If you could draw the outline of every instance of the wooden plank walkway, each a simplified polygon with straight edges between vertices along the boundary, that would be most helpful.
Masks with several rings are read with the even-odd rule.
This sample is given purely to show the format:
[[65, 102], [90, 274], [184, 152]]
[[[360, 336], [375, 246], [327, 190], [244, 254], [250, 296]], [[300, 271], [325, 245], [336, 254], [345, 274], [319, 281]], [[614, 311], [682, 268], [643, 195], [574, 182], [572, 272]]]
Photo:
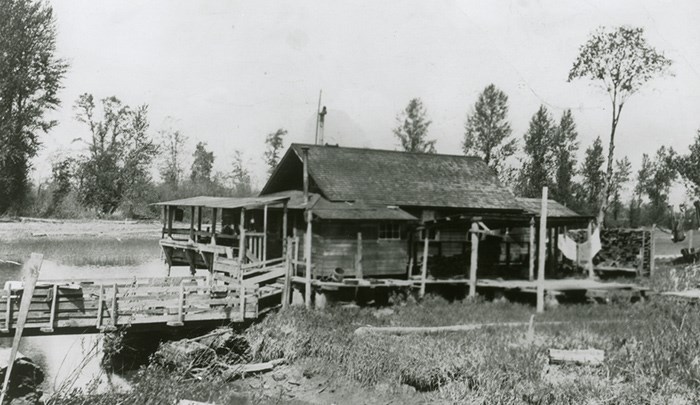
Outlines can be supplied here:
[[[25, 329], [25, 335], [82, 333], [92, 333], [123, 326], [139, 326], [146, 329], [153, 328], [174, 327], [207, 322], [234, 323], [257, 318], [265, 310], [279, 305], [280, 300], [265, 300], [267, 298], [282, 294], [282, 284], [275, 282], [265, 285], [247, 282], [243, 284], [209, 285], [206, 277], [164, 278], [95, 280], [41, 281], [34, 292]], [[13, 336], [22, 292], [21, 283], [8, 282], [5, 289], [0, 291], [0, 336]]]

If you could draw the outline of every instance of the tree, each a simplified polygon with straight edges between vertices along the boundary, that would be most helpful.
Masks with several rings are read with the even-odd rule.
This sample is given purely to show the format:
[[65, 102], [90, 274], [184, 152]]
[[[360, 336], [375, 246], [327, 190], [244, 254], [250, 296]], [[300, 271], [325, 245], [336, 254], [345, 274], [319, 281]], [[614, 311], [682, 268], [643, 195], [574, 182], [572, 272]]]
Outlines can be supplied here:
[[190, 178], [193, 183], [207, 183], [211, 182], [211, 177], [213, 165], [215, 158], [213, 152], [207, 151], [206, 147], [206, 143], [200, 141], [197, 144], [193, 156], [194, 159], [191, 168], [191, 173]]
[[52, 190], [51, 203], [48, 209], [47, 215], [53, 215], [58, 206], [62, 203], [65, 198], [73, 188], [73, 184], [72, 180], [75, 173], [75, 160], [71, 157], [67, 157], [53, 162], [52, 167], [52, 176], [51, 180], [52, 186]]
[[247, 168], [240, 150], [235, 150], [233, 158], [232, 170], [230, 176], [232, 192], [236, 196], [244, 197], [252, 195], [252, 188], [250, 172]]
[[671, 148], [667, 148], [663, 146], [657, 150], [653, 160], [650, 159], [648, 155], [644, 154], [641, 168], [638, 174], [638, 183], [636, 187], [636, 192], [640, 195], [645, 195], [649, 200], [648, 220], [652, 221], [658, 221], [662, 220], [666, 213], [669, 195], [671, 186], [678, 176], [674, 162], [677, 158], [675, 151]]
[[271, 175], [279, 162], [283, 148], [283, 140], [287, 133], [285, 129], [280, 128], [276, 131], [268, 134], [265, 141], [266, 145], [266, 150], [264, 154], [264, 159], [268, 166], [268, 174]]
[[700, 130], [698, 130], [693, 144], [690, 145], [688, 149], [688, 154], [678, 157], [675, 165], [678, 172], [685, 182], [688, 189], [692, 191], [696, 198], [700, 198]]
[[474, 106], [472, 114], [468, 115], [465, 127], [465, 136], [463, 144], [463, 150], [466, 155], [474, 155], [482, 158], [487, 165], [495, 170], [499, 176], [503, 172], [506, 159], [514, 154], [517, 148], [517, 143], [515, 139], [510, 138], [512, 132], [510, 124], [507, 120], [508, 106], [508, 97], [504, 92], [496, 88], [494, 84], [490, 84], [483, 90]]
[[552, 195], [554, 199], [568, 206], [573, 202], [573, 178], [576, 173], [576, 160], [575, 156], [578, 149], [578, 146], [576, 126], [572, 115], [571, 110], [566, 110], [562, 115], [558, 127], [555, 129], [553, 143], [555, 166], [554, 185], [552, 191]]
[[396, 120], [398, 125], [393, 131], [394, 135], [398, 138], [404, 151], [410, 152], [431, 153], [436, 153], [435, 144], [436, 140], [427, 140], [427, 134], [431, 121], [427, 119], [427, 112], [419, 98], [414, 98], [409, 101], [407, 106], [402, 112], [397, 115]]
[[542, 187], [551, 185], [554, 171], [553, 163], [553, 145], [556, 129], [555, 125], [549, 113], [544, 105], [541, 106], [531, 119], [528, 130], [524, 136], [525, 143], [524, 148], [524, 152], [526, 156], [521, 171], [518, 189], [520, 194], [525, 197], [537, 197], [542, 195]]
[[655, 77], [661, 75], [667, 71], [672, 62], [663, 55], [647, 44], [643, 28], [620, 27], [610, 30], [601, 28], [594, 32], [585, 44], [580, 47], [579, 54], [569, 73], [568, 82], [578, 78], [588, 78], [602, 83], [610, 97], [612, 110], [612, 119], [607, 161], [607, 168], [603, 191], [600, 195], [598, 215], [598, 223], [602, 225], [606, 211], [611, 191], [614, 158], [615, 136], [621, 112], [628, 98], [635, 93], [646, 83]]
[[167, 187], [176, 190], [181, 182], [183, 172], [184, 172], [181, 152], [187, 139], [180, 131], [168, 129], [159, 132], [161, 140], [161, 155], [162, 161], [160, 167], [160, 175], [163, 182]]
[[616, 160], [615, 169], [613, 175], [611, 186], [612, 190], [612, 217], [616, 222], [619, 218], [620, 212], [623, 207], [621, 195], [625, 188], [625, 185], [629, 182], [632, 168], [629, 160], [626, 156], [622, 158], [624, 159]]
[[598, 205], [600, 201], [599, 197], [605, 186], [604, 182], [605, 174], [602, 168], [605, 161], [603, 148], [601, 138], [597, 137], [589, 148], [586, 149], [584, 160], [580, 169], [581, 178], [581, 186], [580, 193], [577, 198], [581, 207], [587, 213], [591, 214], [597, 212], [599, 208]]
[[48, 132], [58, 122], [44, 118], [45, 113], [56, 108], [60, 105], [58, 93], [68, 65], [65, 61], [55, 56], [56, 28], [52, 8], [43, 2], [27, 0], [3, 0], [0, 4], [0, 213], [19, 210], [27, 194], [29, 185], [28, 174], [31, 167], [30, 159], [35, 156], [40, 145], [39, 134]]
[[158, 149], [148, 134], [148, 107], [144, 105], [132, 109], [113, 96], [101, 100], [103, 117], [101, 121], [96, 118], [95, 104], [93, 96], [87, 93], [80, 96], [75, 105], [77, 120], [88, 125], [91, 137], [87, 142], [89, 152], [80, 159], [78, 172], [80, 201], [84, 206], [98, 209], [101, 213], [111, 214], [122, 204], [132, 214], [135, 206], [141, 203], [148, 194], [151, 179], [149, 171], [153, 158], [158, 154]]

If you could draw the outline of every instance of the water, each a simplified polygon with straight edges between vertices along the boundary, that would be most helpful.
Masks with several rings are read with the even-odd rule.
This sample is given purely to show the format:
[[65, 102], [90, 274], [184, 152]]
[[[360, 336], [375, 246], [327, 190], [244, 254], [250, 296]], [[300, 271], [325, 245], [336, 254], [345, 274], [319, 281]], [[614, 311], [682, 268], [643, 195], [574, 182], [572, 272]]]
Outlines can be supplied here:
[[[98, 391], [113, 389], [126, 390], [129, 386], [128, 378], [122, 375], [108, 373], [100, 365], [102, 354], [100, 334], [23, 337], [20, 346], [19, 351], [41, 366], [45, 373], [45, 380], [42, 386], [43, 392], [51, 393], [63, 386], [69, 386], [75, 388], [85, 388], [94, 381]], [[163, 277], [167, 275], [167, 268], [160, 260], [156, 259], [134, 266], [68, 266], [45, 260], [42, 265], [39, 279], [92, 279], [146, 277]], [[7, 280], [20, 280], [21, 266], [0, 263], [0, 288]], [[172, 269], [171, 276], [189, 276], [189, 268], [180, 267]], [[12, 338], [1, 338], [0, 343], [1, 347], [12, 347]]]

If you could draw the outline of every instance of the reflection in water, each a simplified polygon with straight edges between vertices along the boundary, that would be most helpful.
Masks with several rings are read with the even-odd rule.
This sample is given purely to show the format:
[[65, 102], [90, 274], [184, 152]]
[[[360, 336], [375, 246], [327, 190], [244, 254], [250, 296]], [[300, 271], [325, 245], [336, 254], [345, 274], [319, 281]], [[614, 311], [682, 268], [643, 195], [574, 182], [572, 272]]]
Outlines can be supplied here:
[[[99, 390], [106, 390], [111, 388], [122, 389], [128, 388], [128, 381], [122, 376], [108, 373], [99, 365], [102, 354], [100, 334], [23, 337], [20, 346], [20, 351], [43, 368], [46, 376], [42, 389], [46, 392], [51, 392], [65, 386], [81, 389], [97, 379]], [[134, 266], [66, 266], [50, 261], [43, 262], [39, 279], [48, 280], [123, 278], [140, 277], [163, 277], [167, 275], [167, 267], [158, 259]], [[8, 280], [19, 280], [21, 267], [0, 262], [0, 288]], [[172, 269], [171, 276], [189, 276], [189, 269], [181, 267]], [[11, 347], [12, 338], [1, 338], [0, 347]]]

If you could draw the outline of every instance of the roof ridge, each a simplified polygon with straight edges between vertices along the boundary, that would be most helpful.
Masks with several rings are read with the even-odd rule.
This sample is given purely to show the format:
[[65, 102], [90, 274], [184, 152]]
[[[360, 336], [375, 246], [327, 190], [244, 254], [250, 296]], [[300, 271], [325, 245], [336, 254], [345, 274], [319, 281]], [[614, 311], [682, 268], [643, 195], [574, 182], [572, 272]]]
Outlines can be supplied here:
[[484, 160], [479, 157], [471, 155], [444, 154], [438, 153], [414, 152], [396, 150], [382, 149], [371, 148], [363, 147], [357, 147], [333, 145], [320, 145], [304, 143], [293, 143], [289, 146], [292, 147], [296, 146], [303, 147], [327, 148], [344, 149], [348, 149], [364, 151], [377, 152], [390, 152], [400, 154], [405, 154], [423, 156], [431, 156], [452, 157], [465, 158], [477, 160]]

